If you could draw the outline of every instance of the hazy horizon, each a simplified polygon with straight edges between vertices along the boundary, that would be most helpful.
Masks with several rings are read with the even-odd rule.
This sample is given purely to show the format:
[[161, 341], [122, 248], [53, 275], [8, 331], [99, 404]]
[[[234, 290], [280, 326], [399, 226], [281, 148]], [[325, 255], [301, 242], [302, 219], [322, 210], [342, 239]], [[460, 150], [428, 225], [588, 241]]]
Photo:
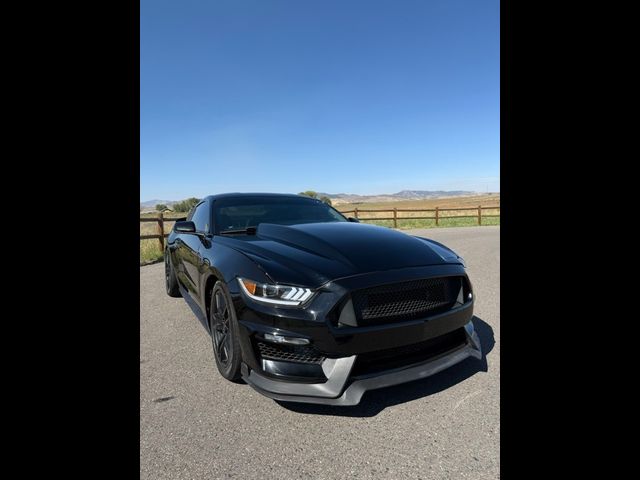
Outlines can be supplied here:
[[[391, 196], [406, 191], [436, 192], [451, 193], [463, 191], [466, 192], [480, 195], [487, 194], [499, 194], [501, 190], [495, 190], [481, 191], [458, 189], [445, 190], [435, 189], [431, 190], [419, 189], [404, 189], [392, 192], [356, 194], [352, 192], [327, 192], [319, 190], [312, 190], [319, 194], [334, 195], [354, 195], [366, 197], [385, 196]], [[311, 189], [304, 189], [306, 190], [294, 191], [270, 191], [266, 190], [258, 191], [247, 191], [241, 190], [237, 191], [213, 192], [202, 195], [191, 195], [181, 198], [162, 198], [158, 197], [145, 199], [141, 199], [139, 203], [146, 203], [152, 201], [164, 201], [175, 202], [184, 200], [188, 198], [203, 198], [209, 195], [213, 195], [223, 193], [272, 193], [295, 194]]]

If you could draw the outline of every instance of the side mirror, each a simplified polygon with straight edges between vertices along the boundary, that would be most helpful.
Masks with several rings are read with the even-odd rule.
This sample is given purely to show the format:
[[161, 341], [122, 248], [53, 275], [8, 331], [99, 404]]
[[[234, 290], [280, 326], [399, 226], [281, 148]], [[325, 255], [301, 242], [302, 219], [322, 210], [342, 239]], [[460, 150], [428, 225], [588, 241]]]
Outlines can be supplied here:
[[354, 217], [348, 217], [348, 220], [349, 222], [360, 223], [360, 220]]
[[195, 233], [196, 231], [195, 225], [194, 222], [190, 221], [177, 221], [174, 225], [174, 229], [176, 232], [185, 233]]

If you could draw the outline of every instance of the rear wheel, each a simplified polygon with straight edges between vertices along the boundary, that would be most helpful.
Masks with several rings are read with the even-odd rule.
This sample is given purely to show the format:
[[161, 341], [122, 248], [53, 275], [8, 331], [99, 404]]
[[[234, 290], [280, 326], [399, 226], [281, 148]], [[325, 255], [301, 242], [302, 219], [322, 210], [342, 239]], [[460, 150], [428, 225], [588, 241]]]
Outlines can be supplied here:
[[165, 250], [164, 258], [165, 268], [165, 275], [166, 291], [169, 296], [174, 297], [181, 297], [177, 279], [171, 261], [168, 250]]
[[217, 367], [220, 373], [225, 379], [236, 382], [241, 379], [241, 354], [239, 342], [239, 334], [236, 314], [232, 302], [225, 285], [221, 281], [217, 281], [213, 288], [209, 313], [209, 318], [214, 355]]

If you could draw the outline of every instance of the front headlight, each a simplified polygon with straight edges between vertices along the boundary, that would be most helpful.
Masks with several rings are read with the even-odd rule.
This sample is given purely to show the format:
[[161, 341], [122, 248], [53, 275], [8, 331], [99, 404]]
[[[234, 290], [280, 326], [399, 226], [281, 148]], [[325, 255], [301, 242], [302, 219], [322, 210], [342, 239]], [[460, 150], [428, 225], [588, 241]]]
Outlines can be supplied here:
[[255, 301], [271, 304], [287, 306], [297, 306], [301, 305], [307, 301], [313, 296], [314, 292], [307, 288], [282, 285], [276, 285], [264, 283], [260, 283], [243, 278], [238, 277], [238, 281], [245, 294]]

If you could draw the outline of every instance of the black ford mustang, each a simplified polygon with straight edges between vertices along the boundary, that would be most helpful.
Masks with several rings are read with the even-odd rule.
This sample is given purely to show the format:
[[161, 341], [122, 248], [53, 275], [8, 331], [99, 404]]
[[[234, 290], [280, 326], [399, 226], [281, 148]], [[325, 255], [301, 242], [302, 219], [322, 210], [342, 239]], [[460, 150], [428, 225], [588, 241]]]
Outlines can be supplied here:
[[361, 224], [316, 199], [294, 195], [268, 194], [224, 194], [206, 197], [190, 213], [186, 221], [177, 222], [169, 236], [165, 256], [166, 289], [169, 296], [192, 296], [206, 321], [212, 339], [215, 361], [222, 376], [234, 382], [241, 378], [259, 392], [277, 400], [340, 405], [357, 405], [365, 391], [426, 377], [470, 357], [481, 358], [480, 344], [471, 322], [474, 298], [463, 260], [445, 245], [386, 228]]

